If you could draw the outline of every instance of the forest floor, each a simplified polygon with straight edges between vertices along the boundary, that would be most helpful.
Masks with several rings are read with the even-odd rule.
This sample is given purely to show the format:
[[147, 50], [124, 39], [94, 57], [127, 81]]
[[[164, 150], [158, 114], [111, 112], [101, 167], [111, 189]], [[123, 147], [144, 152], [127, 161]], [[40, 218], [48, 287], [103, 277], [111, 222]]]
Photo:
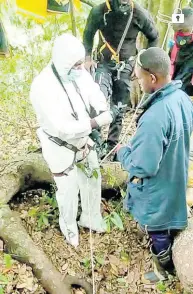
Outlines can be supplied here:
[[[160, 283], [154, 286], [144, 283], [143, 278], [143, 273], [151, 269], [152, 263], [148, 248], [148, 241], [146, 237], [139, 234], [136, 224], [129, 215], [124, 213], [122, 209], [122, 200], [121, 196], [115, 200], [109, 199], [103, 200], [102, 206], [103, 214], [108, 214], [114, 211], [118, 211], [123, 223], [124, 231], [112, 225], [109, 233], [103, 234], [93, 234], [94, 244], [95, 274], [95, 281], [98, 294], [116, 293], [119, 294], [156, 294], [160, 293], [171, 294], [181, 294], [183, 293], [178, 280], [173, 279], [165, 283]], [[35, 243], [43, 249], [56, 267], [61, 272], [64, 277], [67, 274], [84, 277], [91, 282], [92, 278], [90, 252], [89, 234], [88, 230], [80, 229], [80, 246], [76, 249], [67, 244], [59, 229], [58, 220], [58, 210], [55, 199], [54, 193], [40, 189], [36, 189], [16, 196], [10, 204], [11, 208], [19, 213], [25, 227]], [[23, 264], [11, 259], [9, 255], [2, 252], [3, 245], [0, 240], [0, 294], [41, 294], [46, 293], [36, 279], [33, 274], [30, 266]], [[38, 147], [38, 143], [31, 134], [31, 130], [20, 128], [20, 131], [15, 136], [14, 127], [10, 126], [10, 135], [5, 134], [1, 136], [1, 159], [12, 159], [19, 155], [23, 155], [31, 149]], [[125, 121], [125, 128], [131, 118], [131, 115], [129, 113]], [[74, 290], [76, 294], [85, 293], [80, 290]], [[128, 136], [134, 133], [132, 129]], [[6, 125], [10, 123], [3, 121]]]

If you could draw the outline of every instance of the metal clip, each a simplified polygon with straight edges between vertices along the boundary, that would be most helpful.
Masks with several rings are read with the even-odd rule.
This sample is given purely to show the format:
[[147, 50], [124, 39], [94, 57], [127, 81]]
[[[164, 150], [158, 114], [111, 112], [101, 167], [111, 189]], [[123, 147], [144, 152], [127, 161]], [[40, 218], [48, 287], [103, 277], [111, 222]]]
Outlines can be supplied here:
[[120, 76], [121, 72], [121, 70], [122, 72], [125, 67], [125, 62], [123, 61], [121, 61], [119, 65], [119, 68], [117, 70], [117, 80], [120, 80]]

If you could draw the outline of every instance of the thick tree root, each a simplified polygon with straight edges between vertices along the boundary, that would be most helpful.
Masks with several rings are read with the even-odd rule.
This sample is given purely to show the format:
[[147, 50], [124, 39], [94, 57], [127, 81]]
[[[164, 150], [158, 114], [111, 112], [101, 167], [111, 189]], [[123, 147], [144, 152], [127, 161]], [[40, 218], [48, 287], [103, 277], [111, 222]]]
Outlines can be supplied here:
[[187, 294], [192, 294], [193, 292], [193, 218], [191, 218], [190, 220], [189, 218], [189, 223], [188, 228], [181, 233], [179, 235], [175, 240], [173, 248], [173, 258], [178, 277]]
[[[31, 188], [36, 184], [53, 183], [53, 178], [51, 173], [48, 167], [41, 154], [33, 153], [35, 154], [30, 153], [23, 157], [2, 167], [0, 170], [1, 175], [0, 178], [0, 204], [5, 204], [9, 202], [15, 194], [20, 191], [24, 191]], [[118, 187], [126, 183], [127, 179], [127, 172], [123, 171], [119, 163], [104, 163], [102, 170], [103, 177], [102, 182], [102, 188], [105, 189], [112, 188], [112, 181], [114, 186], [114, 187]]]
[[83, 280], [76, 277], [67, 276], [63, 281], [62, 279], [62, 275], [58, 272], [42, 250], [37, 247], [32, 240], [22, 225], [21, 221], [17, 213], [11, 211], [7, 205], [5, 205], [0, 207], [0, 238], [3, 239], [10, 254], [19, 261], [27, 264], [31, 266], [34, 273], [41, 283], [47, 292], [51, 294], [71, 294], [71, 286], [75, 285], [83, 287], [86, 291], [87, 294], [92, 294], [92, 288], [90, 284]]
[[[62, 282], [62, 276], [55, 268], [46, 256], [44, 252], [36, 246], [22, 225], [19, 216], [14, 212], [12, 212], [7, 204], [16, 193], [32, 188], [36, 184], [53, 183], [53, 178], [51, 173], [41, 154], [31, 153], [22, 158], [10, 163], [6, 163], [0, 170], [1, 175], [0, 178], [0, 236], [4, 241], [9, 252], [15, 258], [21, 262], [29, 264], [33, 268], [34, 273], [48, 293], [53, 294], [70, 294], [72, 285], [82, 286], [86, 291], [87, 294], [92, 294], [92, 286], [81, 278], [67, 276]], [[120, 164], [111, 163], [113, 164], [106, 163], [103, 167], [103, 188], [108, 188], [112, 183], [108, 183], [109, 179], [115, 186], [119, 186], [126, 182], [127, 174], [121, 170]], [[113, 176], [116, 181], [111, 178]]]

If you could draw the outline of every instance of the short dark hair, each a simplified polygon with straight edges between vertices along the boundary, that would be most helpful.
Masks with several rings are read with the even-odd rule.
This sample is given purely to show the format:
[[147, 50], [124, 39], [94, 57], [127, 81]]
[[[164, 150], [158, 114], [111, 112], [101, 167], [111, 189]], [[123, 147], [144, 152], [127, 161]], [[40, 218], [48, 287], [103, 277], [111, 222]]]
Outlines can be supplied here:
[[170, 74], [170, 59], [167, 53], [163, 49], [156, 47], [151, 47], [141, 53], [140, 58], [141, 67], [144, 69], [148, 70], [153, 73], [163, 75], [161, 76], [166, 76]]

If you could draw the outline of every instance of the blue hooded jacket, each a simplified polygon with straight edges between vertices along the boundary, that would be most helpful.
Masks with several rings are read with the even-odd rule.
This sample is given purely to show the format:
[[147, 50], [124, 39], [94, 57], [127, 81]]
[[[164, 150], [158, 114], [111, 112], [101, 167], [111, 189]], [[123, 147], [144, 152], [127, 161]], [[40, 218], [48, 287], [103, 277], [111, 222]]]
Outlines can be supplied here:
[[[129, 173], [130, 180], [128, 184], [127, 207], [130, 212], [139, 223], [141, 227], [148, 231], [156, 231], [174, 229], [184, 229], [187, 225], [186, 193], [188, 170], [190, 137], [193, 125], [193, 106], [189, 97], [180, 89], [182, 85], [181, 81], [173, 81], [154, 93], [144, 102], [143, 106], [146, 110], [139, 120], [137, 131], [129, 145], [121, 148], [118, 152], [118, 159]], [[134, 176], [141, 179], [137, 184], [131, 181]]]

